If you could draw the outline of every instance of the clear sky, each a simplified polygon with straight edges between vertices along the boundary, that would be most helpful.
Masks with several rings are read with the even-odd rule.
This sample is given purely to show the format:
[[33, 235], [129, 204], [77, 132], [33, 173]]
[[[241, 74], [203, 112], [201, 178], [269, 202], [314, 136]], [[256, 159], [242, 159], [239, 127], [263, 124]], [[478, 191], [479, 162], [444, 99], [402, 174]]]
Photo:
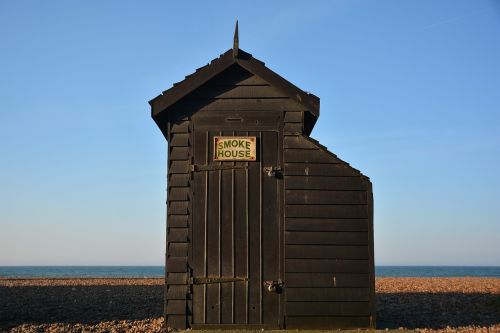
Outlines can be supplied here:
[[427, 0], [335, 1], [46, 1], [0, 0], [0, 265], [163, 264], [165, 230], [166, 142], [151, 118], [148, 101], [231, 47], [235, 20], [239, 18], [240, 46], [291, 82], [321, 98], [321, 115], [312, 135], [340, 157], [370, 177], [374, 185], [376, 264], [500, 265], [500, 3], [496, 1]]

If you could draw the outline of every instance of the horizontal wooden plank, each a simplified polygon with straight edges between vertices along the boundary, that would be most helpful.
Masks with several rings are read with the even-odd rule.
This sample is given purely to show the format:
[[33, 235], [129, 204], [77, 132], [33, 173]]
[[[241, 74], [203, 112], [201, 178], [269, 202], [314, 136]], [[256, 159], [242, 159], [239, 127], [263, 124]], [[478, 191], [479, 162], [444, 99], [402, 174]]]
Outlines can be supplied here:
[[188, 147], [171, 147], [170, 149], [169, 160], [173, 161], [174, 160], [185, 160], [189, 159], [189, 154], [190, 148]]
[[286, 311], [287, 315], [292, 316], [302, 315], [303, 316], [366, 316], [370, 315], [370, 304], [367, 302], [346, 302], [341, 301], [337, 302], [286, 302]]
[[297, 272], [322, 273], [320, 272], [329, 273], [369, 273], [369, 264], [368, 260], [348, 260], [326, 259], [285, 259], [285, 271], [290, 273]]
[[169, 143], [169, 145], [173, 147], [174, 146], [184, 147], [189, 146], [189, 133], [177, 133], [173, 134], [171, 139]]
[[285, 203], [288, 204], [359, 204], [367, 204], [367, 191], [344, 191], [312, 190], [285, 190]]
[[245, 98], [288, 98], [286, 94], [272, 86], [263, 86], [257, 85], [255, 86], [203, 86], [189, 94], [189, 98], [195, 98], [209, 99], [213, 98], [222, 99]]
[[368, 219], [335, 219], [313, 218], [286, 218], [285, 223], [285, 229], [288, 231], [368, 231]]
[[317, 149], [284, 149], [284, 159], [286, 163], [296, 162], [307, 163], [340, 163], [340, 160], [334, 156], [324, 151]]
[[285, 284], [287, 288], [302, 287], [306, 287], [310, 288], [315, 287], [341, 288], [346, 287], [352, 288], [357, 287], [369, 288], [369, 274], [356, 274], [334, 273], [285, 273]]
[[338, 163], [334, 164], [330, 163], [302, 163], [297, 162], [293, 163], [285, 163], [284, 168], [284, 175], [297, 176], [348, 176], [359, 177], [360, 175], [358, 171], [344, 163]]
[[167, 221], [167, 227], [170, 228], [181, 228], [188, 227], [188, 222], [189, 216], [185, 215], [169, 215]]
[[193, 115], [193, 121], [197, 129], [204, 127], [213, 127], [221, 129], [236, 130], [239, 128], [244, 128], [245, 130], [249, 127], [272, 127], [277, 129], [282, 119], [282, 111], [271, 111], [265, 112], [267, 113], [248, 111], [244, 112], [226, 111], [199, 112]]
[[252, 99], [192, 99], [186, 98], [178, 102], [172, 107], [171, 112], [177, 112], [181, 118], [187, 113], [195, 111], [199, 112], [212, 111], [231, 111], [235, 112], [246, 111], [262, 111], [266, 112], [272, 110], [285, 111], [305, 111], [305, 107], [287, 97], [288, 98], [266, 99], [260, 99], [256, 98]]
[[187, 187], [172, 187], [174, 188], [170, 188], [170, 190], [168, 194], [168, 200], [174, 201], [178, 201], [189, 200], [189, 188]]
[[188, 174], [170, 174], [169, 176], [169, 180], [168, 185], [171, 187], [185, 187], [189, 186], [189, 181], [190, 175]]
[[368, 233], [364, 231], [354, 232], [336, 232], [314, 231], [310, 232], [300, 231], [287, 231], [285, 234], [285, 244], [307, 244], [318, 245], [325, 244], [334, 245], [338, 244], [343, 245], [368, 245]]
[[168, 242], [178, 243], [181, 242], [187, 242], [188, 240], [188, 228], [168, 228], [168, 232], [167, 237]]
[[169, 174], [184, 173], [184, 174], [189, 173], [190, 161], [188, 160], [181, 160], [179, 161], [170, 161], [168, 171]]
[[165, 312], [168, 315], [176, 314], [179, 315], [186, 314], [187, 312], [187, 302], [184, 300], [168, 300], [166, 307]]
[[172, 123], [171, 126], [171, 133], [188, 133], [189, 131], [189, 121], [178, 121], [180, 122]]
[[170, 285], [183, 285], [187, 284], [188, 274], [186, 273], [180, 273], [167, 271], [167, 284]]
[[304, 302], [315, 301], [369, 301], [370, 297], [370, 288], [287, 288], [286, 294], [287, 296], [287, 302], [293, 302], [300, 301]]
[[167, 255], [173, 257], [184, 257], [188, 256], [188, 247], [189, 243], [173, 243], [173, 242], [168, 244], [168, 246]]
[[311, 204], [309, 205], [286, 205], [285, 212], [285, 217], [294, 217], [331, 218], [368, 218], [368, 212], [367, 205], [315, 205]]
[[179, 329], [186, 329], [187, 327], [187, 316], [185, 315], [176, 315], [169, 314], [166, 318], [166, 322], [167, 326], [172, 328]]
[[175, 300], [175, 299], [179, 300], [183, 300], [187, 299], [187, 296], [189, 291], [189, 287], [186, 285], [170, 285], [167, 287], [166, 298], [166, 299], [171, 300]]
[[284, 122], [295, 123], [302, 123], [303, 121], [303, 112], [292, 111], [289, 111], [285, 112]]
[[187, 272], [188, 268], [187, 257], [168, 257], [166, 261], [166, 271], [169, 272]]
[[303, 124], [301, 123], [285, 123], [283, 130], [286, 133], [302, 133], [303, 129]]
[[285, 189], [300, 189], [327, 190], [367, 190], [369, 186], [361, 177], [329, 177], [285, 176]]
[[301, 258], [322, 259], [320, 258], [331, 259], [368, 259], [368, 247], [360, 245], [353, 246], [349, 245], [286, 245], [285, 256], [286, 259]]
[[189, 202], [187, 201], [170, 201], [167, 213], [173, 215], [186, 215], [190, 212], [188, 210], [189, 206]]
[[286, 323], [288, 329], [346, 329], [369, 328], [371, 323], [370, 317], [348, 316], [343, 317], [327, 316], [287, 316]]

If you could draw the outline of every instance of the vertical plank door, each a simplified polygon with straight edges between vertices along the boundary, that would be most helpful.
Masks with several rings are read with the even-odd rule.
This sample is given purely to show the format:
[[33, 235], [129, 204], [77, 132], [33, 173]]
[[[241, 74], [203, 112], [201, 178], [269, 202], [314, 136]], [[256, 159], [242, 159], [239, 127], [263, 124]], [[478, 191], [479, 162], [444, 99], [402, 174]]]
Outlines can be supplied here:
[[[194, 173], [191, 264], [193, 280], [193, 327], [203, 327], [214, 325], [270, 327], [280, 328], [280, 295], [276, 292], [270, 292], [264, 285], [265, 281], [280, 279], [280, 223], [279, 210], [280, 184], [277, 176], [269, 175], [263, 171], [264, 167], [277, 166], [279, 162], [278, 131], [217, 131], [207, 130], [194, 132], [194, 163], [196, 167]], [[249, 136], [257, 138], [257, 160], [249, 162], [219, 162], [213, 160], [214, 148], [214, 136]]]

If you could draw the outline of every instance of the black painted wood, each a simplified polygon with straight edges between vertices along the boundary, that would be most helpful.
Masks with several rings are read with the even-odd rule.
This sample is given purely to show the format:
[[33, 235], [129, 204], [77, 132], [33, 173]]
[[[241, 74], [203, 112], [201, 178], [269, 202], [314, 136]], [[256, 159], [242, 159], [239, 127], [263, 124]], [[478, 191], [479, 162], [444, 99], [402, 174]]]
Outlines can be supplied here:
[[[226, 325], [257, 324], [278, 327], [279, 294], [273, 293], [265, 293], [263, 283], [265, 279], [274, 280], [279, 279], [279, 267], [276, 256], [279, 251], [279, 241], [280, 219], [278, 215], [278, 178], [266, 176], [262, 171], [263, 165], [277, 165], [278, 131], [267, 132], [196, 130], [195, 135], [195, 164], [233, 165], [233, 162], [213, 162], [213, 137], [217, 135], [233, 136], [240, 135], [258, 137], [260, 161], [247, 163], [249, 169], [205, 170], [193, 172], [195, 198], [193, 202], [193, 273], [197, 276], [216, 276], [223, 277], [246, 276], [249, 282], [215, 283], [203, 286], [193, 286], [193, 323], [199, 325]], [[193, 118], [197, 129], [197, 121], [203, 121], [205, 117]]]
[[300, 258], [319, 259], [323, 258], [328, 259], [368, 259], [368, 246], [360, 245], [286, 245], [285, 249], [286, 253], [286, 258]]
[[170, 228], [181, 228], [188, 227], [188, 222], [189, 216], [185, 215], [172, 215], [168, 217], [168, 219], [167, 226]]
[[318, 231], [309, 231], [305, 232], [296, 231], [285, 233], [286, 244], [329, 245], [368, 245], [368, 232], [340, 232]]
[[[285, 160], [290, 163], [291, 162], [321, 163], [339, 163], [338, 159], [332, 155], [326, 154], [320, 150], [316, 149], [285, 149], [284, 153], [285, 155]], [[301, 129], [295, 129], [294, 132], [301, 132]]]
[[169, 242], [187, 242], [188, 240], [188, 228], [169, 228]]
[[181, 174], [185, 174], [189, 173], [190, 161], [186, 160], [183, 160], [179, 161], [170, 161], [169, 164], [168, 173], [171, 174], [175, 174], [179, 173]]
[[285, 216], [288, 217], [294, 217], [301, 218], [305, 217], [320, 218], [367, 218], [368, 214], [366, 205], [357, 205], [353, 204], [349, 205], [343, 204], [317, 205], [309, 204], [301, 205], [295, 204], [295, 205], [286, 205]]
[[313, 287], [332, 288], [341, 288], [345, 287], [354, 288], [358, 287], [363, 288], [369, 287], [369, 274], [341, 273], [286, 273], [287, 285], [289, 288], [300, 287], [305, 287], [309, 288]]
[[348, 204], [353, 205], [367, 205], [367, 195], [366, 191], [340, 191], [330, 190], [332, 191], [324, 190], [286, 190], [286, 204], [291, 205], [344, 205]]
[[372, 323], [369, 316], [345, 316], [341, 317], [337, 316], [287, 316], [287, 328], [292, 329], [325, 329], [329, 328], [342, 329], [354, 329], [362, 327], [370, 327]]
[[346, 176], [359, 177], [359, 173], [347, 165], [338, 163], [303, 163], [298, 162], [294, 163], [285, 163], [285, 175], [290, 176]]
[[189, 181], [190, 177], [189, 174], [170, 174], [169, 177], [169, 186], [172, 187], [188, 187], [189, 185]]
[[368, 260], [364, 259], [359, 259], [355, 260], [345, 259], [341, 260], [337, 259], [312, 259], [309, 258], [305, 259], [286, 259], [286, 271], [292, 273], [292, 272], [303, 273], [305, 272], [316, 273], [369, 273], [369, 269]]
[[308, 302], [288, 302], [286, 306], [286, 313], [291, 316], [297, 315], [314, 316], [354, 316], [358, 315], [367, 316], [370, 314], [369, 302], [348, 302], [344, 301], [326, 302], [310, 301]]
[[173, 242], [169, 242], [167, 249], [167, 255], [175, 257], [187, 257], [188, 255], [188, 243], [186, 242], [177, 243]]
[[166, 279], [167, 285], [187, 285], [188, 279], [188, 274], [186, 273], [179, 273], [167, 271], [166, 275]]
[[368, 229], [369, 219], [356, 219], [352, 218], [348, 219], [326, 218], [286, 218], [285, 221], [286, 230], [289, 231], [367, 231]]
[[189, 133], [178, 133], [174, 135], [173, 134], [170, 145], [173, 146], [184, 147], [188, 147], [189, 145]]
[[287, 302], [334, 302], [338, 301], [351, 302], [355, 302], [368, 301], [370, 298], [370, 288], [287, 288]]
[[189, 287], [186, 285], [169, 285], [166, 290], [166, 298], [169, 300], [186, 300], [188, 296], [189, 292]]
[[[152, 115], [168, 142], [167, 229], [165, 311], [167, 325], [176, 329], [197, 328], [373, 328], [375, 320], [373, 240], [373, 198], [370, 180], [309, 136], [319, 114], [319, 98], [301, 90], [272, 71], [248, 53], [238, 49], [228, 51], [151, 101]], [[257, 161], [237, 163], [246, 169], [195, 169], [193, 165], [230, 167], [236, 165], [233, 161], [213, 162], [213, 137], [217, 136], [257, 136]], [[266, 281], [279, 281], [285, 285], [281, 293], [269, 292], [265, 286]], [[197, 283], [195, 278], [226, 279], [236, 278], [234, 282]], [[266, 166], [278, 170], [273, 175], [263, 171]]]
[[343, 190], [352, 191], [368, 191], [368, 185], [361, 177], [327, 177], [319, 176], [315, 177], [289, 176], [285, 176], [285, 189], [310, 190], [335, 190], [339, 191]]

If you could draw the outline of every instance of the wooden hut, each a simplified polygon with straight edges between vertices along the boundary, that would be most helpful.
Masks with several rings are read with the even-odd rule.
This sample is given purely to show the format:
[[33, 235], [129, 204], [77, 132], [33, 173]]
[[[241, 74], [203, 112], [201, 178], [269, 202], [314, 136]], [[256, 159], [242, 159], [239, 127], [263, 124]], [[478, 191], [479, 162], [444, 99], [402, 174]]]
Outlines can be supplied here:
[[265, 66], [265, 64], [239, 48], [236, 31], [234, 47], [151, 100], [152, 116], [168, 142], [168, 188], [165, 311], [167, 326], [178, 328], [373, 328], [375, 324], [374, 284], [373, 209], [372, 187], [369, 179], [309, 136], [319, 115], [319, 98], [303, 91]]

